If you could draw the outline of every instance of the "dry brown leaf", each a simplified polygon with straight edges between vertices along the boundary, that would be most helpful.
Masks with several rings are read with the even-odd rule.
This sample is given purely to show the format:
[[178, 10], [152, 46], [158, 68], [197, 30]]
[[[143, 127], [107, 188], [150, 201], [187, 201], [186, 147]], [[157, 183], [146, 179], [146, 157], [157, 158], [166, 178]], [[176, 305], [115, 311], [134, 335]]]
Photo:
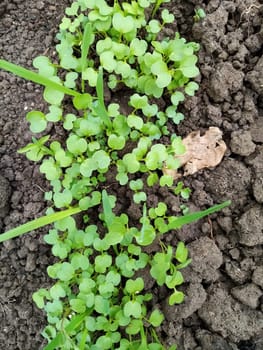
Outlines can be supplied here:
[[[227, 148], [225, 143], [222, 139], [222, 133], [220, 129], [216, 127], [210, 127], [203, 136], [200, 136], [200, 131], [196, 131], [192, 132], [182, 141], [186, 148], [186, 153], [181, 156], [175, 156], [180, 162], [180, 167], [183, 167], [184, 172], [183, 175], [185, 176], [193, 174], [199, 170], [205, 168], [210, 167], [214, 167], [220, 163], [225, 153]], [[164, 173], [173, 176], [175, 180], [181, 176], [176, 170], [164, 169]]]

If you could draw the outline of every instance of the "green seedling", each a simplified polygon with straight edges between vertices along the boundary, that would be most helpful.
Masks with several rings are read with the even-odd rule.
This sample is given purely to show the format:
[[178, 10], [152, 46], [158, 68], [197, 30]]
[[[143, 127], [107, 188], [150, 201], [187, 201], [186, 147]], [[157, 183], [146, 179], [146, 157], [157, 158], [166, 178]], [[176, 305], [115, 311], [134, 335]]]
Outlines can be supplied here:
[[[159, 186], [168, 188], [187, 201], [191, 191], [180, 182], [175, 186], [172, 176], [162, 175], [162, 168], [177, 169], [180, 165], [176, 157], [185, 153], [185, 148], [180, 137], [169, 132], [167, 122], [178, 124], [185, 117], [176, 110], [187, 96], [193, 96], [199, 85], [192, 80], [199, 74], [196, 53], [200, 46], [192, 42], [188, 43], [177, 33], [160, 41], [158, 37], [165, 25], [174, 22], [174, 15], [161, 5], [171, 0], [135, 0], [130, 3], [114, 1], [111, 6], [104, 0], [75, 0], [65, 11], [57, 38], [58, 63], [54, 64], [45, 56], [34, 58], [33, 65], [39, 72], [34, 72], [0, 59], [0, 67], [21, 77], [44, 86], [43, 98], [48, 104], [48, 112], [30, 111], [26, 117], [33, 134], [43, 133], [54, 122], [65, 129], [65, 140], [61, 141], [52, 140], [48, 134], [33, 138], [31, 143], [19, 150], [31, 160], [40, 163], [40, 171], [50, 183], [50, 188], [45, 197], [49, 204], [47, 215], [0, 235], [0, 243], [49, 224], [54, 224], [44, 236], [44, 241], [51, 246], [52, 253], [57, 261], [47, 269], [48, 276], [54, 281], [50, 288], [41, 288], [32, 295], [37, 306], [45, 311], [48, 324], [42, 333], [48, 343], [43, 350], [63, 349], [96, 350], [112, 349], [125, 350], [165, 350], [154, 328], [162, 326], [164, 316], [161, 309], [149, 307], [152, 294], [145, 291], [143, 269], [147, 268], [158, 286], [165, 286], [168, 292], [167, 301], [169, 305], [180, 304], [185, 299], [180, 287], [184, 282], [181, 270], [191, 262], [186, 245], [180, 241], [176, 247], [162, 243], [162, 239], [165, 234], [226, 207], [229, 201], [205, 210], [177, 217], [170, 215], [170, 209], [165, 201], [156, 203], [155, 207], [149, 208], [149, 189], [158, 191]], [[116, 174], [117, 183], [133, 193], [131, 199], [139, 214], [138, 222], [132, 226], [129, 214], [120, 211], [119, 198], [110, 194], [112, 184], [105, 183], [109, 174]], [[124, 87], [129, 93], [128, 112], [124, 116], [118, 103], [105, 104], [104, 93], [106, 85], [113, 93]], [[164, 110], [159, 110], [156, 100], [164, 95], [170, 103]], [[159, 249], [151, 254], [144, 253], [143, 248], [159, 241]], [[64, 104], [64, 95], [69, 95], [70, 99]], [[79, 213], [78, 222], [72, 216]], [[167, 350], [175, 350], [177, 346], [173, 345]]]
[[205, 18], [206, 16], [206, 14], [204, 10], [200, 8], [195, 10], [194, 20], [197, 22]]

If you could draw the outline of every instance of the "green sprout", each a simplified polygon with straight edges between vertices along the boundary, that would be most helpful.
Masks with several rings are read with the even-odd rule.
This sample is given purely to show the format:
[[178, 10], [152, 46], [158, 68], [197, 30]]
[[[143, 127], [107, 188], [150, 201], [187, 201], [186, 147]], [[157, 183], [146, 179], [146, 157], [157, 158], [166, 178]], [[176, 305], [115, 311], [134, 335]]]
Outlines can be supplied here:
[[204, 10], [200, 8], [199, 8], [195, 10], [194, 20], [197, 22], [205, 18], [206, 16], [206, 14]]

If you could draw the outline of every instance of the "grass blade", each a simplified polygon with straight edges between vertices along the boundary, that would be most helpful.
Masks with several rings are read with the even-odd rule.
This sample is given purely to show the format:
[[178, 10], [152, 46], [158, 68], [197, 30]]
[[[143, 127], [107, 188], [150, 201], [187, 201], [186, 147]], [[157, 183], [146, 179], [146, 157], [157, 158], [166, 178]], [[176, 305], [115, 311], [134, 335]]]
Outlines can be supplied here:
[[200, 219], [204, 217], [222, 209], [230, 205], [231, 203], [231, 201], [226, 201], [226, 202], [214, 206], [203, 211], [192, 213], [179, 217], [176, 218], [168, 224], [169, 229], [178, 229], [182, 227], [183, 225], [191, 223]]
[[87, 64], [87, 57], [90, 45], [91, 45], [92, 41], [92, 28], [91, 23], [88, 22], [85, 27], [82, 41], [81, 50], [81, 62], [82, 74], [85, 69]]
[[107, 128], [111, 128], [111, 122], [104, 104], [104, 96], [103, 77], [103, 71], [101, 67], [99, 68], [99, 72], [97, 80], [96, 90], [98, 99], [98, 105], [95, 109], [95, 110], [100, 117], [102, 118], [103, 122]]
[[141, 233], [142, 241], [144, 240], [145, 234], [145, 224], [147, 216], [147, 210], [146, 203], [144, 203], [143, 208], [143, 213], [142, 222]]
[[41, 217], [19, 226], [4, 233], [0, 235], [0, 243], [13, 238], [17, 237], [34, 230], [65, 218], [72, 215], [76, 214], [82, 211], [79, 207], [75, 207], [77, 208], [72, 208]]
[[27, 80], [29, 80], [33, 82], [56, 90], [64, 93], [65, 94], [72, 96], [76, 96], [80, 95], [80, 93], [64, 86], [52, 81], [49, 79], [39, 74], [27, 69], [2, 59], [0, 59], [0, 69], [3, 69], [16, 75]]
[[108, 228], [109, 228], [112, 223], [114, 219], [114, 214], [113, 214], [109, 199], [108, 195], [105, 189], [104, 191], [103, 189], [102, 194], [102, 200], [104, 216], [104, 219]]

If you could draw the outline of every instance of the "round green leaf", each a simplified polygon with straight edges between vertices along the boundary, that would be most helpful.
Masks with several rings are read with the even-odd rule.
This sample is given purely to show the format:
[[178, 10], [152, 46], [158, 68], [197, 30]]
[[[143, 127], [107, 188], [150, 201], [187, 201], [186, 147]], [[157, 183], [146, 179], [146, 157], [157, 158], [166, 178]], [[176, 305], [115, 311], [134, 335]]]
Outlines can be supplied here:
[[57, 106], [50, 106], [49, 108], [49, 112], [50, 113], [46, 114], [46, 119], [51, 122], [56, 122], [60, 120], [61, 120], [62, 114], [62, 109]]
[[121, 281], [121, 275], [116, 271], [112, 270], [108, 272], [106, 276], [106, 280], [108, 283], [112, 283], [115, 286], [119, 285]]
[[89, 261], [88, 257], [80, 253], [77, 253], [77, 252], [72, 255], [71, 256], [71, 264], [76, 271], [78, 269], [87, 270], [89, 266]]
[[76, 82], [75, 81], [78, 77], [78, 73], [74, 72], [70, 72], [66, 74], [66, 79], [64, 84], [66, 87], [74, 89], [76, 85]]
[[71, 280], [74, 276], [75, 271], [71, 264], [67, 262], [63, 262], [57, 272], [57, 277], [61, 280], [66, 282]]
[[80, 136], [87, 136], [98, 135], [101, 131], [102, 122], [101, 121], [98, 117], [94, 117], [90, 115], [88, 119], [80, 118], [81, 119], [77, 120], [78, 126], [77, 134]]
[[148, 31], [154, 34], [156, 34], [160, 32], [161, 28], [160, 22], [158, 20], [152, 19], [148, 24]]
[[158, 183], [159, 179], [158, 174], [156, 173], [151, 173], [147, 178], [147, 184], [148, 186], [152, 186]]
[[156, 116], [158, 111], [158, 106], [155, 104], [149, 105], [148, 103], [148, 105], [142, 108], [142, 110], [143, 114], [147, 117]]
[[115, 70], [117, 63], [115, 59], [114, 60], [114, 55], [112, 51], [105, 51], [101, 53], [100, 58], [100, 62], [103, 68], [107, 71], [111, 73], [112, 72]]
[[176, 253], [175, 256], [177, 260], [181, 263], [187, 262], [186, 261], [188, 257], [188, 250], [185, 245], [184, 242], [179, 242], [176, 249]]
[[143, 326], [142, 320], [134, 319], [133, 319], [126, 328], [125, 330], [127, 334], [132, 335], [138, 334]]
[[123, 239], [123, 234], [119, 232], [110, 232], [106, 234], [105, 239], [106, 243], [110, 246], [112, 246], [120, 243]]
[[65, 13], [69, 16], [76, 16], [78, 12], [79, 6], [80, 6], [78, 2], [73, 2], [71, 6], [66, 8]]
[[97, 169], [97, 166], [95, 160], [93, 159], [88, 158], [83, 161], [80, 166], [80, 172], [83, 176], [87, 177], [91, 177], [93, 171]]
[[186, 152], [186, 148], [183, 143], [181, 137], [176, 137], [172, 142], [172, 147], [176, 155], [181, 155], [185, 153]]
[[158, 88], [162, 89], [166, 87], [170, 84], [172, 78], [170, 74], [168, 72], [164, 72], [159, 75], [158, 76], [156, 80], [156, 84]]
[[50, 61], [48, 57], [44, 56], [37, 56], [33, 61], [33, 66], [39, 70], [39, 74], [44, 76], [47, 77], [52, 77], [56, 73], [56, 69], [55, 68]]
[[172, 289], [179, 285], [181, 285], [184, 281], [184, 279], [182, 273], [179, 271], [174, 271], [176, 272], [172, 275], [167, 275], [165, 282], [168, 288]]
[[117, 12], [113, 15], [112, 20], [112, 24], [114, 29], [122, 34], [130, 32], [134, 29], [135, 23], [134, 19], [130, 16], [125, 16], [120, 13], [121, 12]]
[[100, 151], [97, 151], [93, 154], [92, 159], [96, 162], [97, 166], [97, 169], [101, 170], [106, 169], [109, 167], [111, 160], [111, 159], [107, 153], [103, 150], [98, 150]]
[[109, 255], [106, 254], [102, 255], [98, 255], [95, 259], [95, 271], [99, 273], [105, 273], [107, 268], [112, 265], [112, 257]]
[[111, 134], [108, 139], [108, 144], [111, 149], [120, 150], [124, 148], [125, 144], [125, 137], [123, 136], [118, 136], [115, 134]]
[[165, 10], [162, 10], [161, 14], [162, 20], [163, 18], [164, 23], [173, 23], [174, 21], [174, 15], [169, 12], [168, 9], [163, 9]]
[[135, 38], [131, 41], [130, 46], [130, 52], [131, 54], [139, 57], [144, 55], [147, 49], [148, 44], [147, 43], [146, 41], [141, 39]]
[[184, 76], [188, 78], [192, 78], [196, 77], [199, 73], [199, 70], [195, 65], [197, 61], [197, 56], [193, 55], [191, 56], [187, 56], [181, 61], [178, 69], [180, 69]]
[[148, 104], [148, 99], [146, 95], [142, 96], [136, 93], [137, 94], [133, 94], [130, 98], [130, 105], [136, 109], [142, 109], [142, 108], [147, 106]]
[[61, 175], [61, 168], [54, 162], [53, 158], [48, 158], [50, 159], [45, 159], [40, 166], [40, 172], [45, 174], [46, 178], [51, 181], [54, 180], [59, 179]]
[[74, 134], [73, 134], [69, 136], [66, 142], [68, 150], [72, 153], [77, 155], [80, 154], [84, 153], [87, 149], [88, 145], [87, 146], [87, 141], [83, 138], [81, 138]]
[[133, 197], [134, 202], [138, 204], [141, 202], [145, 202], [147, 200], [147, 196], [145, 192], [138, 192], [134, 194]]
[[140, 164], [136, 158], [136, 157], [133, 153], [129, 153], [123, 156], [123, 162], [129, 173], [136, 173], [140, 168]]
[[161, 202], [159, 202], [157, 208], [155, 208], [155, 212], [157, 216], [164, 216], [167, 210], [167, 205], [165, 203]]
[[83, 110], [89, 108], [91, 108], [92, 104], [92, 96], [90, 94], [86, 93], [85, 94], [79, 95], [74, 97], [73, 100], [74, 107], [78, 110]]
[[43, 113], [39, 111], [29, 111], [31, 112], [27, 113], [26, 118], [30, 123], [30, 130], [35, 133], [38, 133], [43, 131], [46, 129], [47, 125], [46, 117], [45, 117], [44, 113]]
[[66, 292], [64, 288], [63, 288], [61, 284], [57, 283], [51, 287], [50, 290], [50, 296], [54, 299], [64, 298], [66, 296]]
[[175, 292], [170, 295], [168, 303], [169, 303], [169, 305], [179, 304], [183, 302], [184, 300], [184, 293], [176, 290]]
[[[149, 78], [145, 81], [145, 83], [143, 89], [146, 94], [150, 96], [154, 96], [156, 98], [160, 98], [163, 94], [163, 88], [161, 88], [157, 85], [156, 80], [157, 79]], [[162, 76], [160, 75], [159, 75], [160, 77]], [[164, 79], [166, 78], [165, 76]], [[165, 83], [166, 85], [166, 82]]]
[[142, 278], [140, 277], [139, 277], [134, 280], [131, 279], [127, 280], [125, 287], [126, 292], [130, 294], [135, 294], [143, 290], [144, 286], [144, 282]]
[[155, 309], [152, 313], [149, 319], [149, 323], [150, 322], [152, 326], [156, 327], [160, 326], [162, 322], [164, 319], [164, 315], [157, 309]]
[[126, 173], [124, 172], [120, 172], [116, 175], [116, 179], [120, 184], [121, 185], [126, 185], [128, 183], [129, 179]]
[[44, 302], [44, 298], [49, 298], [49, 293], [46, 289], [42, 288], [35, 292], [34, 292], [32, 297], [34, 302], [36, 303], [37, 307], [41, 309], [43, 308], [45, 304]]
[[140, 303], [136, 301], [131, 301], [133, 300], [129, 301], [124, 305], [124, 307], [123, 311], [125, 316], [128, 317], [132, 316], [136, 318], [140, 318], [142, 313], [142, 309]]
[[184, 101], [185, 97], [184, 97], [183, 93], [179, 92], [181, 91], [176, 91], [178, 92], [173, 93], [171, 97], [171, 101], [174, 106], [177, 106], [180, 102]]
[[113, 348], [112, 347], [112, 343], [113, 345], [112, 338], [109, 336], [104, 335], [102, 336], [101, 336], [97, 339], [96, 344], [97, 349], [105, 350]]
[[106, 315], [109, 313], [110, 308], [109, 301], [101, 296], [100, 295], [96, 295], [95, 298], [95, 303], [94, 307], [95, 311], [101, 314]]
[[139, 245], [146, 246], [150, 245], [154, 240], [156, 236], [155, 228], [150, 225], [143, 225], [143, 226], [140, 231], [137, 231], [134, 236], [135, 236], [136, 241]]
[[114, 288], [115, 289], [113, 284], [108, 282], [103, 282], [105, 283], [100, 283], [99, 287], [99, 291], [100, 295], [104, 296], [105, 297], [109, 297], [114, 292]]
[[70, 305], [72, 310], [77, 313], [84, 313], [86, 309], [86, 304], [84, 300], [75, 298], [76, 299], [71, 299], [70, 301]]
[[61, 30], [65, 30], [69, 28], [71, 24], [71, 20], [69, 18], [65, 17], [62, 19], [62, 21], [59, 26], [59, 27]]
[[136, 115], [132, 114], [131, 114], [129, 115], [128, 115], [127, 119], [127, 123], [130, 128], [134, 128], [138, 130], [141, 130], [144, 124], [143, 119], [140, 117]]
[[58, 192], [54, 193], [53, 198], [55, 206], [58, 208], [68, 207], [72, 201], [73, 198], [72, 195], [71, 191], [69, 189], [64, 189], [62, 192]]
[[64, 129], [68, 130], [72, 130], [73, 128], [73, 122], [78, 118], [73, 114], [67, 114], [65, 117], [65, 119], [63, 125]]
[[190, 96], [194, 96], [196, 90], [198, 90], [199, 86], [197, 83], [193, 82], [189, 82], [186, 86], [185, 88], [185, 92]]
[[150, 3], [150, 1], [148, 0], [138, 0], [138, 5], [139, 3], [140, 7], [145, 8], [149, 7]]
[[98, 72], [94, 69], [91, 67], [87, 67], [82, 74], [82, 79], [84, 80], [88, 80], [89, 85], [92, 87], [96, 87], [98, 75]]
[[63, 306], [62, 301], [58, 300], [54, 300], [53, 302], [47, 302], [46, 306], [45, 307], [45, 311], [51, 316], [60, 316], [62, 314], [63, 310]]
[[86, 278], [84, 279], [80, 282], [79, 287], [80, 292], [87, 294], [91, 292], [92, 290], [96, 285], [97, 284], [93, 281], [94, 280], [90, 278]]
[[173, 176], [169, 175], [162, 175], [160, 178], [160, 186], [163, 187], [165, 186], [172, 187], [174, 180]]
[[[50, 87], [46, 87], [44, 90], [43, 96], [46, 102], [47, 102], [52, 105], [60, 106], [62, 101], [64, 97], [64, 93], [56, 90], [55, 89]], [[55, 82], [59, 82], [59, 79], [51, 79], [54, 80]]]
[[138, 191], [142, 189], [143, 187], [143, 183], [142, 179], [139, 179], [135, 180], [131, 180], [129, 184], [129, 187], [134, 191]]
[[131, 74], [131, 69], [130, 65], [125, 62], [119, 61], [117, 61], [117, 63], [115, 71], [116, 73], [121, 75], [124, 79], [129, 77]]

